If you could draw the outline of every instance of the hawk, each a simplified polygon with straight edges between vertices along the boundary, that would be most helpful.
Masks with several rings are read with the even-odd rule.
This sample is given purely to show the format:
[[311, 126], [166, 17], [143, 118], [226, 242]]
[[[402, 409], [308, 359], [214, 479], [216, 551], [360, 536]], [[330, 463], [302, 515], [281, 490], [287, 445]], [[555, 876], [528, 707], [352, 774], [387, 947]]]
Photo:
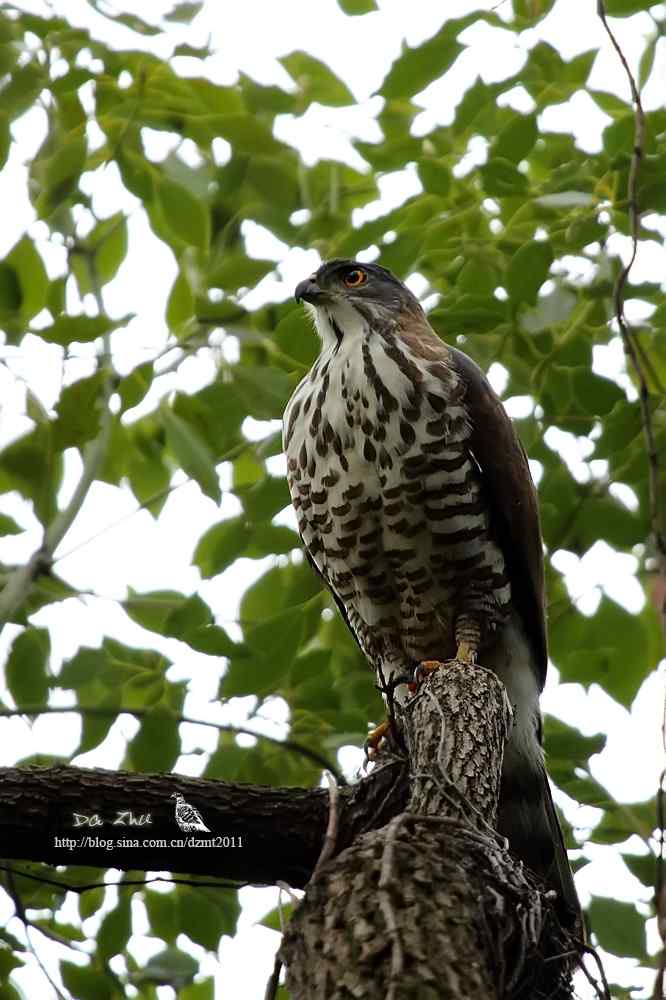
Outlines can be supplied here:
[[312, 313], [322, 343], [320, 355], [293, 394], [285, 410], [283, 436], [289, 488], [306, 554], [329, 588], [344, 619], [386, 691], [412, 677], [418, 664], [455, 658], [473, 665], [478, 657], [502, 679], [514, 708], [515, 725], [505, 752], [498, 824], [516, 854], [558, 894], [559, 909], [571, 923], [578, 918], [579, 904], [544, 765], [539, 695], [545, 681], [547, 658], [543, 556], [537, 500], [526, 457], [508, 415], [481, 370], [467, 355], [439, 340], [412, 292], [386, 268], [347, 259], [332, 259], [296, 287], [295, 296]]
[[211, 832], [205, 823], [199, 811], [185, 800], [182, 794], [173, 792], [170, 797], [175, 798], [175, 819], [177, 824], [182, 831], [190, 833], [195, 832]]

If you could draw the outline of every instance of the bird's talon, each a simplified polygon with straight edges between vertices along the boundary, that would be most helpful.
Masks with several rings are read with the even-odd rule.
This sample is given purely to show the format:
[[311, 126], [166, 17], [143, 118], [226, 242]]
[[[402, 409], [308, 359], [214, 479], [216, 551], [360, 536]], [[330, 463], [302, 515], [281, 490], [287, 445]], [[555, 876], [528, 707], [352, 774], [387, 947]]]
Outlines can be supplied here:
[[426, 678], [442, 665], [442, 662], [437, 660], [424, 660], [418, 664], [414, 671], [413, 680], [409, 687], [410, 692], [414, 694], [417, 692], [420, 686]]
[[373, 761], [376, 757], [381, 744], [391, 729], [389, 720], [386, 720], [369, 732], [364, 744], [364, 750], [368, 761]]

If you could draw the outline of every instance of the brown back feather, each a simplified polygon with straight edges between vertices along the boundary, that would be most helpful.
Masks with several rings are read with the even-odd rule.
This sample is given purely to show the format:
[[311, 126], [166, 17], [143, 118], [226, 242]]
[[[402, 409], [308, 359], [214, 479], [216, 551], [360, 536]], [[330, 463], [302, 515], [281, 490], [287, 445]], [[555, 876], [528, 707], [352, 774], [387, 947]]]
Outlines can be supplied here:
[[537, 495], [529, 468], [527, 457], [504, 407], [481, 370], [468, 356], [455, 348], [448, 347], [451, 363], [461, 376], [466, 386], [465, 400], [468, 406], [472, 429], [470, 448], [482, 471], [486, 495], [491, 507], [491, 524], [506, 561], [512, 587], [512, 596], [533, 649], [541, 689], [545, 682], [547, 663], [547, 648], [544, 564]]
[[527, 457], [508, 414], [479, 366], [463, 352], [444, 343], [430, 327], [420, 306], [417, 310], [403, 312], [398, 333], [410, 349], [428, 362], [440, 360], [458, 372], [465, 386], [465, 400], [472, 429], [469, 445], [474, 458], [483, 475], [484, 492], [490, 507], [492, 529], [504, 556], [512, 587], [512, 598], [531, 644], [540, 690], [545, 682], [548, 656], [547, 643], [544, 562], [537, 493], [530, 472]]

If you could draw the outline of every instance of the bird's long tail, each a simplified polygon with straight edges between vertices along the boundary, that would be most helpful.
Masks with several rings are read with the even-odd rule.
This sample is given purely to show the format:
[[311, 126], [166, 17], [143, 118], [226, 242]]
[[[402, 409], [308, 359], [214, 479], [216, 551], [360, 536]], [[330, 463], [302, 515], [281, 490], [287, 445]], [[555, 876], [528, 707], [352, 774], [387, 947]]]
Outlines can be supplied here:
[[538, 875], [547, 888], [557, 892], [556, 907], [561, 923], [573, 931], [582, 933], [582, 919], [580, 906], [562, 832], [553, 801], [545, 768], [528, 772], [526, 767], [519, 776], [504, 769], [502, 780], [498, 829], [509, 840], [510, 850]]

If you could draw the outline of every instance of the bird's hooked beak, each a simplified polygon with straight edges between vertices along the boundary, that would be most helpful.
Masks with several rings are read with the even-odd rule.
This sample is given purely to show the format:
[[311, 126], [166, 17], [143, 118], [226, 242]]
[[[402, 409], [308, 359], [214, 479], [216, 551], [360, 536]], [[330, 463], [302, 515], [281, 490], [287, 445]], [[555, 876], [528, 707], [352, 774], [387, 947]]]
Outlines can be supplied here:
[[313, 277], [309, 277], [298, 284], [295, 290], [295, 298], [297, 303], [302, 302], [306, 302], [315, 305], [320, 304], [326, 297], [326, 293], [322, 290]]

